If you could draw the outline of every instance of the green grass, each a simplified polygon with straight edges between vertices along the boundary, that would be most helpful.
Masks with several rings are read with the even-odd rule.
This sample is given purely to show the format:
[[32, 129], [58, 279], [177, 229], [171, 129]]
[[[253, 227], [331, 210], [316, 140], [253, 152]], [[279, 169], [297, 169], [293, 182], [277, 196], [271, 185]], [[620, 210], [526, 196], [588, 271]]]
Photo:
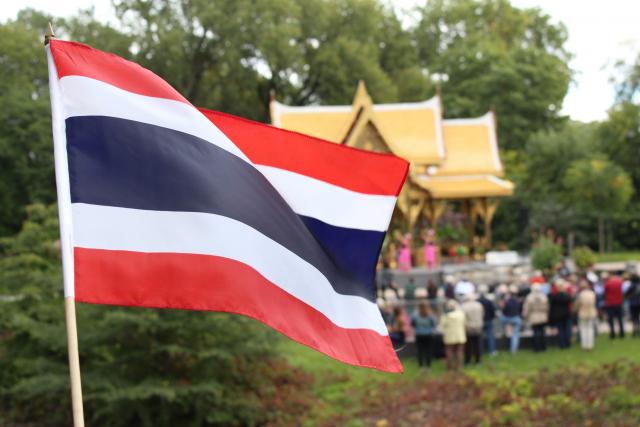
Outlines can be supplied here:
[[628, 252], [616, 252], [608, 253], [600, 255], [601, 254], [596, 254], [596, 262], [613, 262], [636, 261], [640, 261], [640, 251], [630, 251]]
[[[362, 411], [365, 400], [385, 391], [389, 387], [399, 386], [427, 376], [440, 377], [446, 372], [444, 360], [438, 359], [429, 370], [419, 368], [413, 358], [403, 359], [404, 375], [389, 374], [369, 369], [350, 366], [341, 363], [292, 341], [283, 339], [279, 345], [291, 364], [301, 367], [315, 377], [312, 391], [317, 403], [308, 417], [307, 425], [317, 425], [338, 415], [350, 420], [357, 413]], [[480, 365], [466, 368], [466, 372], [476, 376], [512, 376], [536, 372], [541, 369], [553, 370], [560, 367], [580, 365], [593, 366], [624, 359], [640, 362], [640, 338], [627, 338], [623, 340], [609, 340], [607, 336], [601, 335], [597, 338], [595, 351], [585, 353], [575, 342], [569, 350], [551, 348], [543, 353], [534, 353], [529, 350], [522, 350], [515, 355], [503, 351], [493, 357], [484, 357]]]

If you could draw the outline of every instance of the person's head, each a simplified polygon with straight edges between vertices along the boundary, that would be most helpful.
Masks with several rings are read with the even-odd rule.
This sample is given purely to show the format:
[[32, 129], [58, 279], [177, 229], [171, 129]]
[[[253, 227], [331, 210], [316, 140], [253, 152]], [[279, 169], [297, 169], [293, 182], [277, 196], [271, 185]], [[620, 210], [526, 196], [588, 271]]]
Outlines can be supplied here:
[[507, 294], [508, 290], [508, 286], [506, 284], [502, 283], [497, 286], [496, 291], [497, 294], [503, 295]]
[[489, 288], [488, 285], [484, 284], [479, 284], [478, 287], [478, 291], [480, 295], [485, 295], [489, 292]]
[[609, 273], [607, 271], [603, 271], [600, 275], [601, 279], [604, 280], [608, 279], [609, 277]]
[[579, 288], [582, 290], [587, 290], [591, 288], [591, 287], [587, 279], [581, 279], [579, 283]]
[[418, 307], [419, 312], [420, 316], [425, 317], [431, 314], [430, 306], [425, 301], [421, 301]]
[[567, 283], [565, 280], [561, 279], [557, 279], [555, 282], [555, 286], [558, 292], [566, 292], [567, 288]]
[[630, 280], [631, 283], [636, 285], [640, 285], [640, 275], [634, 273], [634, 274], [631, 275]]
[[513, 284], [510, 286], [509, 287], [509, 293], [510, 295], [515, 296], [518, 294], [519, 290], [517, 285]]
[[447, 312], [451, 312], [456, 310], [457, 308], [457, 304], [455, 300], [451, 299], [449, 299], [446, 304], [446, 308]]
[[399, 306], [395, 306], [393, 309], [393, 313], [395, 317], [401, 316], [402, 314], [402, 308]]
[[531, 286], [531, 292], [537, 294], [542, 292], [542, 285], [538, 283], [533, 283]]
[[405, 233], [402, 238], [402, 239], [401, 243], [405, 246], [409, 246], [411, 242], [411, 237], [412, 237], [410, 233]]
[[383, 300], [382, 307], [382, 311], [386, 314], [392, 314], [393, 312], [393, 307], [391, 303]]
[[447, 275], [445, 278], [445, 282], [448, 284], [452, 284], [456, 281], [455, 280], [454, 276], [450, 275]]
[[473, 292], [466, 294], [463, 297], [463, 301], [467, 302], [471, 301], [475, 301], [477, 299], [475, 293]]

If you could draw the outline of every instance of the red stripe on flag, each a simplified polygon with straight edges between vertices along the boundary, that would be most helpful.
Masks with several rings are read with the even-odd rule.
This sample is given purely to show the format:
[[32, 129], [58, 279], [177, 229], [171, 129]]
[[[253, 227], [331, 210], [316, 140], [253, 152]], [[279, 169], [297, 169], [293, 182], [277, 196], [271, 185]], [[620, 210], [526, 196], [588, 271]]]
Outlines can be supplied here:
[[209, 110], [199, 109], [223, 132], [256, 164], [275, 167], [311, 177], [354, 191], [367, 194], [388, 195], [398, 196], [406, 177], [409, 165], [406, 160], [389, 154], [375, 153], [348, 147], [299, 133], [276, 128], [272, 126], [231, 115]]
[[153, 97], [164, 98], [189, 103], [186, 99], [159, 76], [135, 63], [126, 60], [114, 54], [104, 52], [80, 43], [64, 41], [54, 39], [50, 41], [51, 50], [58, 74], [58, 79], [67, 76], [82, 76], [96, 79], [133, 93]]
[[79, 248], [75, 248], [75, 300], [81, 302], [101, 304], [230, 312], [254, 318], [297, 341], [345, 363], [392, 372], [403, 372], [402, 367], [387, 336], [382, 336], [372, 330], [362, 329], [349, 329], [338, 327], [320, 312], [287, 293], [269, 281], [249, 266], [231, 259], [205, 255], [165, 253], [146, 253]]

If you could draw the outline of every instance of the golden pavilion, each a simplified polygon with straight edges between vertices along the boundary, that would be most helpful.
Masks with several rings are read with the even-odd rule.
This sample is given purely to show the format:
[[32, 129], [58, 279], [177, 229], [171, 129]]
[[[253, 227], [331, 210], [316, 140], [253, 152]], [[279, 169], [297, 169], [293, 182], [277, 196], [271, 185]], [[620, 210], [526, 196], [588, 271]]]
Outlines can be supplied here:
[[[439, 93], [429, 100], [418, 102], [383, 104], [374, 104], [362, 80], [358, 86], [352, 105], [330, 106], [286, 106], [272, 99], [270, 106], [271, 119], [274, 126], [307, 134], [337, 143], [372, 151], [392, 153], [408, 160], [411, 164], [409, 175], [399, 198], [395, 216], [399, 216], [405, 230], [412, 230], [426, 221], [434, 228], [448, 203], [454, 203], [463, 209], [468, 219], [470, 244], [474, 246], [489, 247], [491, 243], [491, 224], [500, 197], [510, 196], [514, 190], [513, 183], [503, 178], [504, 172], [498, 148], [495, 113], [491, 110], [481, 117], [458, 119], [443, 119], [441, 98]], [[476, 235], [478, 220], [482, 221], [483, 235]]]

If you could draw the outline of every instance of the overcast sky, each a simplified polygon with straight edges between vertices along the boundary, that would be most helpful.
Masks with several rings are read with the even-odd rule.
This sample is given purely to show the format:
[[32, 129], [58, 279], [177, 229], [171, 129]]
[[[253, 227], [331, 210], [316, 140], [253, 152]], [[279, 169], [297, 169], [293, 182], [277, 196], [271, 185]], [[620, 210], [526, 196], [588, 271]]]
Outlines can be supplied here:
[[[570, 65], [575, 71], [574, 81], [564, 102], [563, 112], [575, 120], [588, 121], [605, 119], [608, 108], [612, 105], [614, 98], [613, 86], [608, 82], [613, 72], [612, 66], [617, 60], [624, 59], [630, 62], [640, 50], [640, 0], [510, 0], [516, 7], [539, 7], [556, 21], [561, 21], [567, 26], [569, 35], [567, 47], [575, 56]], [[0, 9], [0, 20], [4, 21], [9, 18], [14, 18], [19, 10], [25, 7], [32, 7], [49, 13], [56, 16], [68, 16], [74, 14], [78, 9], [94, 6], [98, 17], [105, 20], [114, 20], [110, 0], [65, 0], [55, 2], [51, 0], [25, 0], [13, 1], [3, 0]], [[401, 9], [407, 9], [424, 2], [420, 0], [387, 0]]]

